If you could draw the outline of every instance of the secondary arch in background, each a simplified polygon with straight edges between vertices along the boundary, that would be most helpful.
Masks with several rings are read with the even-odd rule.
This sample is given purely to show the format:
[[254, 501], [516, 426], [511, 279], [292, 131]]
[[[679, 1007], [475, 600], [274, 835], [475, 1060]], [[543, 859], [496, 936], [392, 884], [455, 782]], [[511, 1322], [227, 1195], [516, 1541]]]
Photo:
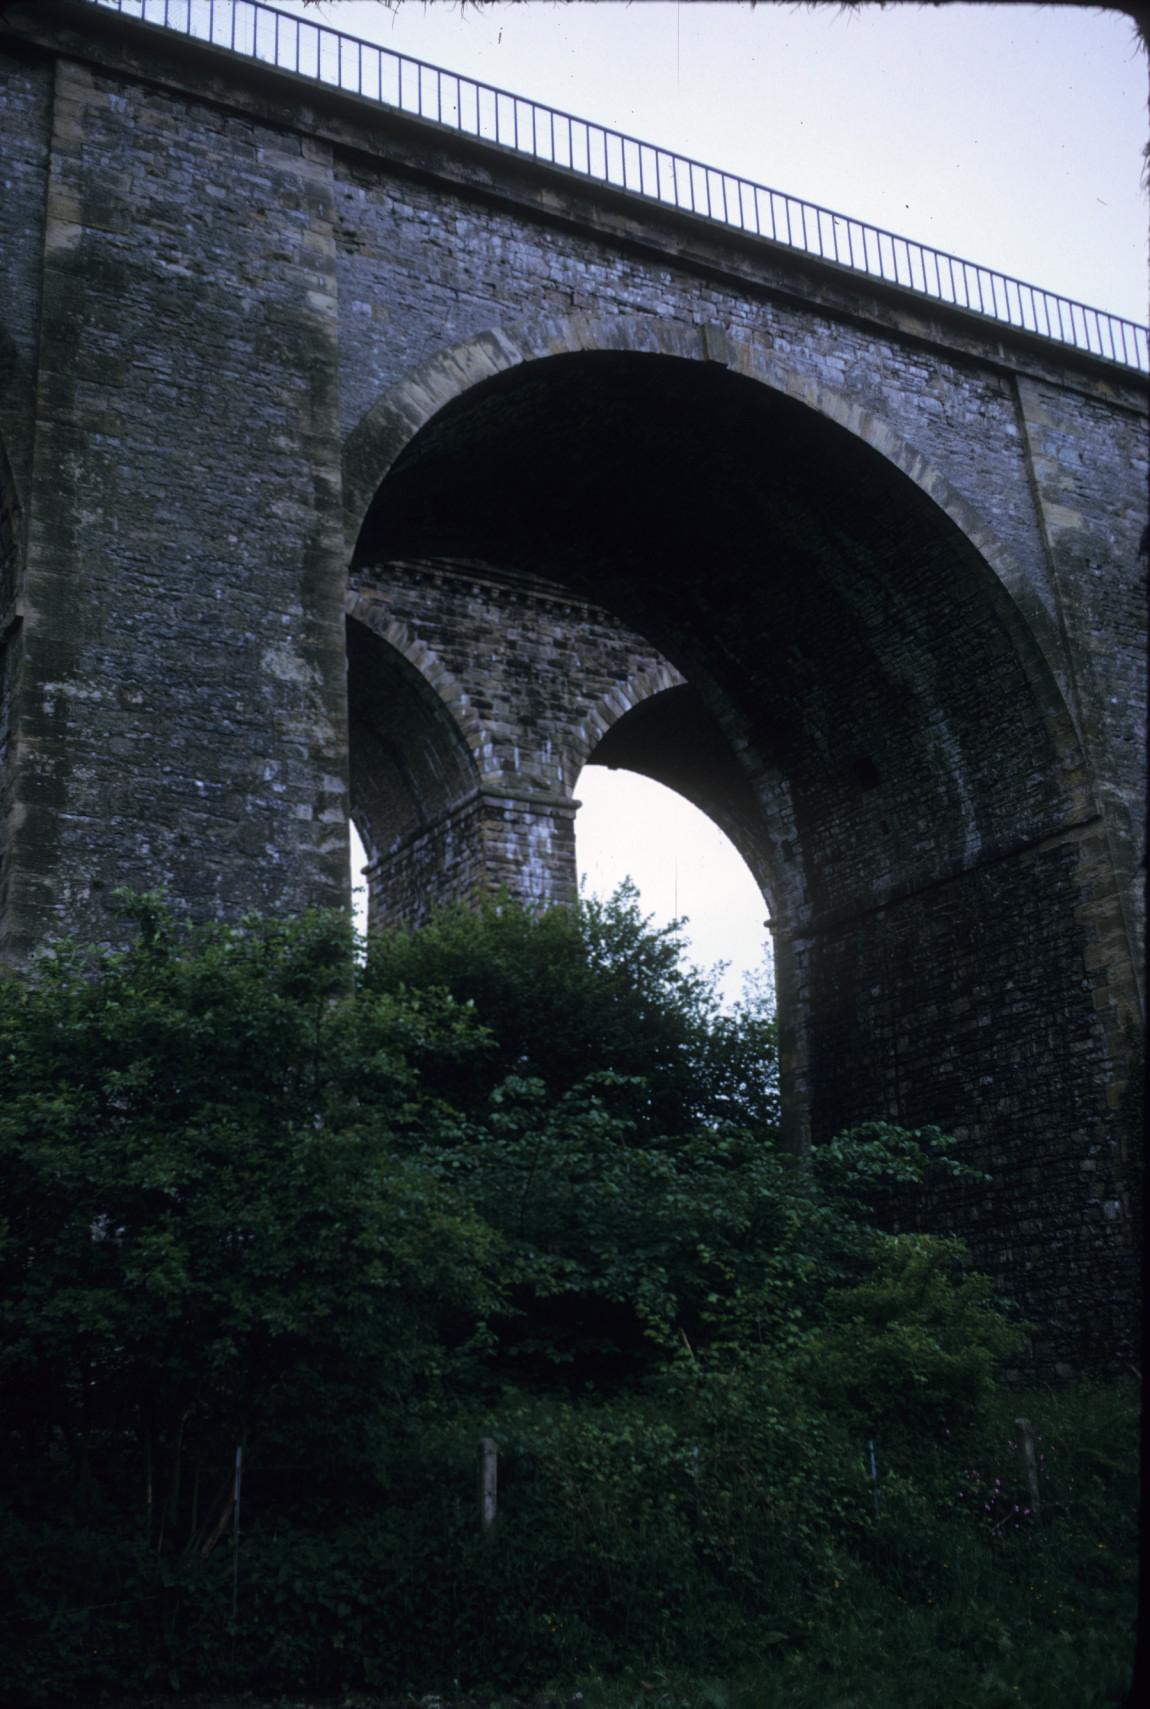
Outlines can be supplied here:
[[[407, 625], [395, 618], [380, 600], [356, 588], [348, 593], [345, 607], [349, 625], [359, 625], [368, 630], [403, 658], [442, 706], [448, 721], [441, 724], [444, 730], [452, 729], [465, 746], [471, 758], [476, 780], [484, 768], [488, 738], [463, 686], [433, 650], [418, 637], [412, 635]], [[349, 636], [356, 631], [349, 626]]]
[[479, 787], [479, 771], [467, 740], [425, 648], [401, 646], [397, 637], [381, 632], [354, 609], [348, 616], [348, 706], [350, 797], [351, 815], [373, 866], [413, 839], [441, 826]]

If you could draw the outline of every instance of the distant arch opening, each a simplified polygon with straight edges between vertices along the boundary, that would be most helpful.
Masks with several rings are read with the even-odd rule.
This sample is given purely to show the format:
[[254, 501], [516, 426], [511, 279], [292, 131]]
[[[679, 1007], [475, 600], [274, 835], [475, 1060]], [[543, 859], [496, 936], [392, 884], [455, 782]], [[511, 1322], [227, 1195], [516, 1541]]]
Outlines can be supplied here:
[[[731, 964], [720, 985], [726, 1002], [740, 997], [744, 971], [774, 985], [774, 958], [765, 927], [772, 900], [769, 828], [761, 804], [723, 729], [693, 684], [681, 682], [641, 699], [610, 725], [591, 751], [576, 790], [582, 802], [575, 832], [581, 874], [593, 848], [598, 868], [610, 867], [621, 879], [627, 858], [643, 867], [645, 881], [634, 874], [645, 901], [662, 920], [686, 913], [693, 959], [702, 966], [721, 960]], [[682, 897], [676, 883], [682, 865]]]
[[684, 682], [643, 699], [612, 724], [587, 757], [587, 765], [628, 771], [649, 779], [675, 793], [712, 821], [737, 851], [758, 886], [767, 907], [771, 905], [772, 886], [768, 848], [769, 826], [746, 771], [741, 767], [726, 735], [694, 686]]
[[707, 971], [724, 964], [715, 987], [727, 1008], [753, 990], [775, 1007], [774, 960], [763, 892], [740, 852], [718, 824], [680, 793], [636, 771], [590, 762], [578, 779], [579, 812], [576, 823], [576, 850], [582, 894], [608, 898], [626, 878], [638, 887], [641, 910], [659, 927], [684, 918], [688, 960]]

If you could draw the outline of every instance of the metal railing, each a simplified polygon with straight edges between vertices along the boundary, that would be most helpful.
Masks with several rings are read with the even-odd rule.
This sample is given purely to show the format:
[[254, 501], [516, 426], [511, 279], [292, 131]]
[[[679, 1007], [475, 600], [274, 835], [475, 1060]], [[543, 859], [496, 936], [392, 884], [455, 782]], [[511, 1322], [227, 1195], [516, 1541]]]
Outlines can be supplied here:
[[257, 0], [86, 0], [92, 4], [339, 89], [470, 136], [515, 150], [551, 167], [711, 220], [726, 228], [749, 234], [1143, 372], [1150, 371], [1147, 328], [991, 269], [567, 113], [278, 10]]

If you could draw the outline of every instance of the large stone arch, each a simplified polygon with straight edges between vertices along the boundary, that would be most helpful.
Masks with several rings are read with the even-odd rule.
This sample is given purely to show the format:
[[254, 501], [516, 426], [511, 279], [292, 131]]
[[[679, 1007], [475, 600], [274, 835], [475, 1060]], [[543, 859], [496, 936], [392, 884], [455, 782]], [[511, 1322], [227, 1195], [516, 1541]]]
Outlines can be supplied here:
[[[571, 316], [528, 318], [493, 327], [420, 363], [373, 404], [347, 438], [344, 459], [344, 513], [349, 552], [354, 550], [373, 500], [393, 466], [421, 431], [447, 408], [490, 380], [567, 356], [615, 354], [658, 357], [725, 370], [794, 403], [849, 435], [906, 480], [947, 520], [971, 549], [963, 571], [976, 583], [973, 594], [989, 603], [1012, 645], [1061, 768], [1073, 782], [1077, 811], [1086, 814], [1095, 805], [1075, 716], [1064, 645], [1054, 613], [990, 523], [925, 454], [861, 401], [813, 379], [778, 351], [769, 339], [709, 322], [687, 323], [656, 315]], [[776, 804], [758, 858], [750, 862], [759, 880], [782, 893], [780, 853], [793, 842], [794, 830]], [[697, 677], [693, 684], [733, 748], [742, 754], [750, 746], [745, 721], [715, 694], [712, 685]]]
[[791, 364], [766, 339], [711, 322], [685, 323], [657, 315], [571, 316], [520, 320], [486, 330], [423, 361], [372, 405], [346, 439], [343, 466], [345, 536], [352, 551], [368, 511], [388, 471], [410, 441], [440, 411], [475, 386], [522, 365], [562, 355], [610, 352], [656, 355], [721, 366], [801, 404], [861, 440], [928, 497], [970, 543], [985, 569], [985, 592], [993, 599], [1061, 745], [1078, 746], [1065, 650], [1055, 616], [988, 520], [918, 448], [859, 400], [815, 380]]
[[[755, 813], [742, 816], [775, 921], [788, 1121], [800, 1146], [868, 1117], [948, 1125], [1009, 1184], [997, 1210], [971, 1229], [960, 1205], [945, 1214], [975, 1237], [980, 1260], [993, 1270], [1033, 1271], [1037, 1293], [1057, 1291], [1070, 1270], [1083, 1301], [1107, 1230], [1092, 1199], [1073, 1234], [1055, 1237], [1044, 1195], [1114, 1166], [1112, 1101], [1121, 1055], [1107, 1008], [1114, 889], [1095, 801], [1063, 684], [1061, 645], [1052, 616], [972, 502], [873, 411], [799, 374], [766, 341], [650, 317], [593, 321], [575, 317], [493, 330], [426, 363], [369, 410], [346, 445], [347, 535], [355, 564], [473, 555], [517, 575], [551, 577], [577, 601], [600, 601], [651, 644], [686, 681], [720, 731]], [[603, 729], [596, 748], [639, 755], [677, 686], [670, 683]], [[1021, 1266], [1015, 1249], [1020, 1219], [1029, 1227]]]

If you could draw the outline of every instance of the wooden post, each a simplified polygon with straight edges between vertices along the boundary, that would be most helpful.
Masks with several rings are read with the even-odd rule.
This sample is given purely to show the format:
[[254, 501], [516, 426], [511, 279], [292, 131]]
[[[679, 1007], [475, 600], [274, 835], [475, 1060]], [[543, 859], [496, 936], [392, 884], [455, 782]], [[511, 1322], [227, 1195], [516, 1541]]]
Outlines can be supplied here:
[[1019, 1447], [1028, 1486], [1032, 1513], [1037, 1517], [1040, 1510], [1039, 1488], [1036, 1451], [1033, 1433], [1028, 1418], [1018, 1417], [1015, 1422], [1020, 1434]]
[[869, 1463], [872, 1485], [873, 1502], [875, 1519], [879, 1520], [881, 1513], [875, 1439], [868, 1439], [868, 1445]]
[[242, 1471], [242, 1447], [237, 1445], [235, 1452], [233, 1495], [233, 1571], [231, 1617], [234, 1624], [237, 1618], [238, 1600], [240, 1530], [240, 1514]]
[[494, 1439], [486, 1437], [480, 1440], [479, 1491], [481, 1530], [489, 1534], [495, 1524], [497, 1513], [498, 1463], [498, 1449]]

